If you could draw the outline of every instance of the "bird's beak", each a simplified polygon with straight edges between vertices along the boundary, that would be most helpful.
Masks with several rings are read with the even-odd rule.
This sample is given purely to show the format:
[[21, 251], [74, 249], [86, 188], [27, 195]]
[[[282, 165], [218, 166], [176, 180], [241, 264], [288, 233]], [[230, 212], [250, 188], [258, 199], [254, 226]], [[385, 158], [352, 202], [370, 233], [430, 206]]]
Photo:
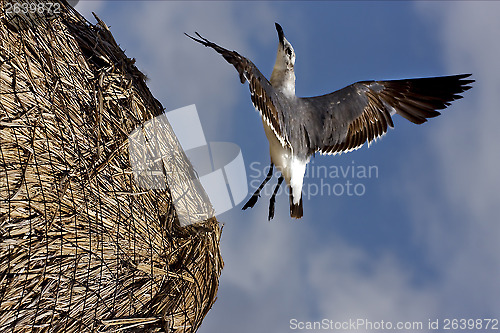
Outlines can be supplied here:
[[284, 45], [284, 35], [282, 27], [277, 23], [275, 23], [276, 29], [278, 33], [279, 41], [280, 45]]

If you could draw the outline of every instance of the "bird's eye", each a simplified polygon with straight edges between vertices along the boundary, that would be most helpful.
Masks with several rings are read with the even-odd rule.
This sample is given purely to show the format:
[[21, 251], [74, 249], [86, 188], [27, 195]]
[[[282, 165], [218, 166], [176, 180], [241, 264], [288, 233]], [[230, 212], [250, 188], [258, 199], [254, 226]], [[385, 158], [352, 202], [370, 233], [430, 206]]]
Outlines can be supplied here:
[[290, 48], [287, 48], [286, 50], [286, 54], [291, 57], [292, 56], [292, 52]]

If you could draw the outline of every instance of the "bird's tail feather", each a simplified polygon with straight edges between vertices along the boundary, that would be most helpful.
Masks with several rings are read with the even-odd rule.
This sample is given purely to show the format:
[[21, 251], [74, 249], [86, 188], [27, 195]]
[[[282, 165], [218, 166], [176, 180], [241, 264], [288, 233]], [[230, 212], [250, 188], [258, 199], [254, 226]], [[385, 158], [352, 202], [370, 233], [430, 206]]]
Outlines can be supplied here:
[[303, 214], [303, 209], [302, 200], [302, 196], [300, 199], [298, 204], [294, 204], [293, 201], [292, 191], [290, 191], [290, 216], [297, 219], [302, 218]]

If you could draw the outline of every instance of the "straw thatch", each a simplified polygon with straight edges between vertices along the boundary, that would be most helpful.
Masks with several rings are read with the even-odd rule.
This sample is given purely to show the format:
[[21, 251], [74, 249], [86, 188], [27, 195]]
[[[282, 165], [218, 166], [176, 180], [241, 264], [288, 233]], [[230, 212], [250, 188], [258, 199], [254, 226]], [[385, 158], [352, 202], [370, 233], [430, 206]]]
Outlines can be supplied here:
[[[215, 300], [222, 263], [219, 250], [220, 229], [216, 218], [183, 228], [179, 224], [169, 190], [146, 190], [136, 185], [130, 166], [127, 136], [138, 126], [163, 112], [161, 104], [153, 98], [145, 83], [145, 78], [117, 45], [105, 24], [99, 20], [96, 26], [90, 24], [76, 12], [61, 2], [61, 14], [31, 13], [5, 13], [8, 1], [0, 0], [0, 229], [0, 332], [108, 332], [112, 331], [167, 332], [195, 332]], [[170, 143], [180, 151], [177, 163], [186, 168], [190, 166], [170, 128]]]

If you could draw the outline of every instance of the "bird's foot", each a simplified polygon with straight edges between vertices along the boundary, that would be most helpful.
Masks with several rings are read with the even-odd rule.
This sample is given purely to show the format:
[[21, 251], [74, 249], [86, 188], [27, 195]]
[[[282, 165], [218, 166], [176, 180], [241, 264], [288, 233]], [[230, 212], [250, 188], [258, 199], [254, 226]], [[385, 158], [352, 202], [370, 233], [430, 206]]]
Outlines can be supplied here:
[[269, 221], [274, 218], [275, 204], [275, 196], [272, 196], [270, 200], [269, 210], [268, 221]]
[[246, 203], [242, 208], [242, 210], [247, 210], [245, 209], [251, 208], [255, 205], [257, 201], [260, 196], [259, 194], [254, 194]]

